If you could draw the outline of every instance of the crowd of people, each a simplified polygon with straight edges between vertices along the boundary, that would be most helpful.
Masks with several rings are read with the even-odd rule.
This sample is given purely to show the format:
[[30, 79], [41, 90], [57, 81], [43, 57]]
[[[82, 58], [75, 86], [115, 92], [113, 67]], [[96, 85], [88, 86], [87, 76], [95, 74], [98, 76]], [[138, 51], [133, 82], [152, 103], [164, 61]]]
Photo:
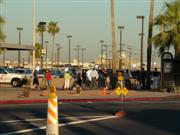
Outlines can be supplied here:
[[[68, 90], [72, 89], [78, 85], [81, 89], [92, 89], [90, 90], [97, 89], [101, 89], [106, 88], [107, 90], [114, 89], [116, 86], [117, 80], [117, 75], [112, 73], [112, 70], [106, 69], [105, 68], [99, 69], [95, 68], [85, 69], [76, 69], [76, 73], [74, 74], [71, 73], [68, 67], [67, 67], [65, 68], [64, 69], [64, 83], [63, 88], [64, 90]], [[142, 71], [137, 71], [135, 76], [134, 78], [139, 82], [133, 89], [146, 89], [147, 87], [147, 73], [143, 68]], [[160, 76], [156, 69], [155, 70], [151, 76], [152, 80], [151, 89], [156, 89], [160, 86], [158, 86]], [[134, 77], [127, 73], [130, 71], [121, 71], [123, 75], [124, 81], [125, 86], [129, 89], [131, 89], [132, 84], [133, 83], [129, 80]], [[50, 87], [52, 84], [52, 78], [51, 71], [48, 69], [45, 70], [45, 75], [44, 75], [47, 83], [47, 87]], [[36, 68], [34, 71], [33, 84], [35, 88], [39, 88], [38, 71]], [[72, 79], [74, 80], [72, 85], [71, 81]]]

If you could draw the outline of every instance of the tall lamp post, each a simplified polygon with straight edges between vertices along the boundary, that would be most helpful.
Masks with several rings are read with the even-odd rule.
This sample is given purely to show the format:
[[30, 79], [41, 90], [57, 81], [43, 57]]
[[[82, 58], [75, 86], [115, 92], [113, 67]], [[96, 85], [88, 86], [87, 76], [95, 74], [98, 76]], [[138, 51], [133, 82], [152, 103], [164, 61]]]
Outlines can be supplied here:
[[108, 55], [107, 52], [108, 54], [108, 45], [104, 45], [104, 46], [106, 49], [106, 69], [108, 66], [108, 57], [107, 59]]
[[38, 27], [40, 28], [41, 32], [41, 42], [42, 50], [41, 55], [42, 53], [41, 58], [41, 68], [43, 68], [43, 46], [44, 38], [43, 40], [44, 36], [44, 31], [47, 29], [45, 28], [46, 22], [39, 22]]
[[46, 70], [47, 68], [47, 62], [48, 50], [47, 46], [49, 42], [47, 41], [45, 41], [46, 47]]
[[57, 66], [59, 66], [60, 60], [60, 50], [63, 48], [59, 46], [61, 44], [56, 44], [57, 46]]
[[124, 28], [124, 26], [118, 26], [118, 28], [120, 31], [120, 45], [119, 58], [119, 69], [123, 68], [122, 67], [122, 55], [121, 57], [122, 49], [122, 31]]
[[59, 55], [61, 55], [60, 50], [61, 52], [62, 47], [59, 47], [58, 50], [58, 63], [60, 63], [61, 59], [60, 61], [61, 56]]
[[[17, 27], [17, 31], [19, 32], [19, 46], [21, 43], [21, 31], [24, 29], [21, 27]], [[20, 55], [20, 50], [18, 50], [18, 65], [20, 68], [20, 58], [21, 60]]]
[[128, 48], [129, 58], [129, 71], [131, 68], [131, 62], [132, 52], [132, 48], [130, 47]]
[[77, 64], [79, 67], [79, 55], [80, 45], [77, 45], [77, 48], [73, 50], [77, 50]]
[[56, 45], [57, 49], [56, 54], [56, 65], [59, 66], [58, 61], [59, 63], [59, 51], [60, 49], [59, 48], [60, 44], [58, 42]]
[[137, 16], [137, 19], [141, 19], [142, 21], [142, 26], [141, 33], [139, 34], [141, 37], [141, 49], [140, 62], [141, 70], [142, 72], [143, 64], [143, 44], [144, 30], [144, 18], [146, 17], [142, 16]]
[[87, 49], [85, 48], [81, 48], [82, 52], [82, 65], [83, 67], [83, 63], [84, 59], [83, 57], [84, 55], [84, 51]]
[[103, 59], [102, 61], [103, 57], [103, 46], [104, 40], [100, 40], [101, 46], [101, 67], [103, 67], [103, 61], [102, 63]]
[[67, 37], [69, 40], [69, 53], [68, 62], [70, 65], [70, 51], [71, 41], [72, 35], [67, 35]]

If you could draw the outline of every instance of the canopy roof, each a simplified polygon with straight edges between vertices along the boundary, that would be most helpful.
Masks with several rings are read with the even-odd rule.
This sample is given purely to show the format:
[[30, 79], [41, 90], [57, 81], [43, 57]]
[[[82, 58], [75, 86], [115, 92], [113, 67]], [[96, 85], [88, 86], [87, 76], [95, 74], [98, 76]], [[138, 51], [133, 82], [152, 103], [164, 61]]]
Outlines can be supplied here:
[[13, 50], [26, 50], [30, 51], [35, 50], [35, 47], [32, 45], [28, 45], [20, 44], [22, 45], [16, 44], [4, 43], [0, 43], [0, 49]]

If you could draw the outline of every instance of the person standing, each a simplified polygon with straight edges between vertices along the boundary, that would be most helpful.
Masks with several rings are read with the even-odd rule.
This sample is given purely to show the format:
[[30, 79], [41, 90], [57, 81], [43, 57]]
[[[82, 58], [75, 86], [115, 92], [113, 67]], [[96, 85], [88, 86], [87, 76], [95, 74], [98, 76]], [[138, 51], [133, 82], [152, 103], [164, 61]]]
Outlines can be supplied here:
[[35, 88], [39, 88], [39, 84], [38, 73], [37, 69], [35, 69], [33, 75], [33, 85]]
[[68, 70], [68, 68], [65, 68], [64, 80], [65, 82], [64, 86], [64, 90], [68, 90], [70, 87], [70, 79], [72, 78]]
[[45, 76], [47, 81], [48, 87], [50, 87], [52, 82], [52, 76], [50, 70], [46, 69], [46, 71]]
[[141, 73], [140, 79], [141, 77], [140, 82], [141, 80], [140, 84], [141, 82], [141, 89], [145, 89], [146, 87], [146, 73], [143, 67]]
[[93, 69], [90, 73], [91, 83], [90, 84], [90, 88], [93, 89], [98, 87], [97, 84], [97, 80], [99, 77], [99, 75], [95, 68], [93, 68]]

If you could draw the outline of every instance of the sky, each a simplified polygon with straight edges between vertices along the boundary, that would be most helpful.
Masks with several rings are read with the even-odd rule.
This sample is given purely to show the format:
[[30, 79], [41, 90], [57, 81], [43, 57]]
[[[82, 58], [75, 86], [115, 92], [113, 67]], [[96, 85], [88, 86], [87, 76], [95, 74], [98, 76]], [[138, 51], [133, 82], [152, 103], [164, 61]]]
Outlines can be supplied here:
[[[63, 47], [61, 57], [62, 62], [68, 62], [68, 42], [67, 35], [72, 35], [71, 44], [71, 60], [77, 57], [75, 49], [78, 44], [82, 48], [86, 48], [86, 51], [84, 53], [84, 61], [89, 62], [95, 61], [95, 60], [100, 54], [100, 40], [105, 40], [104, 44], [111, 45], [111, 15], [110, 0], [36, 0], [36, 25], [42, 21], [48, 23], [52, 21], [58, 22], [58, 26], [60, 27], [60, 32], [56, 35], [55, 42], [59, 44]], [[149, 11], [150, 6], [150, 0], [115, 0], [115, 20], [116, 38], [116, 42], [117, 50], [119, 50], [119, 31], [117, 27], [122, 24], [125, 27], [122, 35], [123, 39], [123, 43], [132, 48], [133, 53], [133, 57], [140, 58], [140, 36], [138, 35], [141, 31], [141, 21], [135, 17], [138, 15], [145, 15], [145, 22], [144, 27], [145, 31], [144, 42], [144, 58], [146, 58], [147, 39]], [[18, 31], [15, 29], [18, 27], [23, 27], [23, 31], [21, 33], [21, 43], [31, 45], [33, 41], [32, 34], [33, 23], [32, 16], [32, 8], [33, 0], [3, 0], [1, 7], [1, 15], [5, 17], [6, 23], [3, 28], [4, 31], [7, 37], [5, 43], [18, 43]], [[165, 0], [155, 0], [155, 7], [154, 16], [162, 12]], [[51, 42], [51, 36], [46, 31], [44, 34], [44, 41], [49, 41], [48, 48], [48, 52], [50, 52]], [[17, 52], [11, 52], [6, 53], [6, 57], [11, 60], [17, 60]], [[36, 42], [40, 42], [40, 38], [38, 32], [36, 35]], [[27, 53], [23, 53], [23, 57], [27, 60]], [[112, 49], [109, 47], [109, 51]]]

